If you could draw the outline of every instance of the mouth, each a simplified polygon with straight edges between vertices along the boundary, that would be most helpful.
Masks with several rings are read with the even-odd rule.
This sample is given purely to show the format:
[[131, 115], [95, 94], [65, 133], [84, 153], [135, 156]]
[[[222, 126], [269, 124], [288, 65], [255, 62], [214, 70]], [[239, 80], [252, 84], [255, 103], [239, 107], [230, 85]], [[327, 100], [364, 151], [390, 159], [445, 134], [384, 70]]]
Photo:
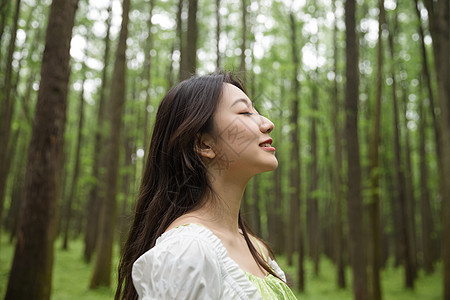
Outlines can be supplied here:
[[270, 138], [265, 141], [259, 144], [259, 147], [261, 147], [266, 150], [276, 151], [275, 150], [275, 148], [271, 146], [272, 142], [272, 139]]

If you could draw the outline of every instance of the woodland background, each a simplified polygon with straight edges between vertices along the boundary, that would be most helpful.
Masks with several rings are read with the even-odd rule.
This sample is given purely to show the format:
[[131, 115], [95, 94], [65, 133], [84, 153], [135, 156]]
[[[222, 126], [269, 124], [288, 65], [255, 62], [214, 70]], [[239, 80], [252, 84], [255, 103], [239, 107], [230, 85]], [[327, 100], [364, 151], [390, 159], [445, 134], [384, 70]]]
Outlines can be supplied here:
[[[229, 0], [94, 0], [0, 0], [0, 242], [0, 295], [6, 299], [49, 299], [53, 291], [62, 299], [70, 299], [78, 285], [86, 299], [112, 298], [119, 249], [125, 238], [138, 187], [155, 113], [160, 100], [170, 87], [193, 73], [204, 74], [220, 69], [242, 72], [250, 96], [259, 111], [275, 123], [273, 137], [279, 163], [276, 171], [255, 176], [247, 187], [242, 208], [251, 226], [269, 243], [288, 272], [289, 283], [302, 299], [328, 299], [319, 291], [324, 285], [331, 294], [330, 299], [351, 299], [450, 299], [450, 151], [449, 0]], [[433, 287], [421, 295], [419, 282]], [[59, 282], [65, 281], [66, 294], [61, 293]], [[391, 292], [394, 282], [399, 293]]]

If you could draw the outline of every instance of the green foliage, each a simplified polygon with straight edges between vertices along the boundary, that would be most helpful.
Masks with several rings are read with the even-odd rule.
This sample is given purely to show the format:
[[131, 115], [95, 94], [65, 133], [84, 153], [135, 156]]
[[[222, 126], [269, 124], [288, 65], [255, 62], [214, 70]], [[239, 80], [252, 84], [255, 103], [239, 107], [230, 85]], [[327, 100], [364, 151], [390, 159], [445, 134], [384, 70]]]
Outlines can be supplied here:
[[[84, 263], [81, 256], [83, 245], [82, 240], [76, 240], [71, 243], [68, 251], [64, 251], [55, 246], [55, 255], [52, 294], [52, 299], [60, 299], [69, 300], [73, 299], [100, 300], [112, 299], [114, 294], [114, 288], [102, 288], [95, 290], [89, 290], [88, 286], [91, 274], [92, 265]], [[433, 275], [425, 275], [420, 271], [415, 291], [405, 290], [403, 286], [403, 269], [389, 267], [381, 273], [384, 300], [440, 300], [442, 292], [440, 265], [437, 270]], [[317, 278], [313, 276], [313, 264], [310, 260], [306, 261], [306, 282], [307, 289], [305, 293], [299, 293], [293, 288], [299, 300], [348, 300], [352, 299], [351, 287], [344, 290], [335, 288], [335, 269], [330, 260], [323, 258], [320, 265], [321, 273]], [[13, 254], [13, 246], [7, 242], [7, 235], [3, 231], [0, 246], [0, 298], [5, 294], [9, 269]], [[293, 278], [295, 283], [295, 268], [287, 266], [285, 258], [281, 256], [276, 258], [282, 269], [286, 272], [289, 278]], [[112, 286], [115, 287], [116, 279], [116, 267], [118, 260], [118, 247], [116, 247], [112, 280]], [[347, 269], [347, 278], [351, 278], [351, 271]], [[351, 282], [347, 282], [347, 286], [351, 286]], [[56, 245], [60, 244], [57, 240]]]

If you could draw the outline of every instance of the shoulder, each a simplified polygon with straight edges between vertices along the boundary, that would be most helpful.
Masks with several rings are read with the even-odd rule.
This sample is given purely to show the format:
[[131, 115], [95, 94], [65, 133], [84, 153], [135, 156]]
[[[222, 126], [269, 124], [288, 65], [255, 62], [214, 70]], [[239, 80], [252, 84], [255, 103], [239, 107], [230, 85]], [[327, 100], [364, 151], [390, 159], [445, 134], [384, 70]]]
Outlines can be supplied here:
[[133, 265], [132, 276], [135, 287], [141, 300], [146, 295], [153, 299], [197, 299], [194, 297], [199, 297], [203, 299], [209, 299], [213, 295], [205, 295], [214, 291], [221, 291], [221, 270], [219, 262], [214, 246], [209, 240], [208, 236], [203, 233], [199, 228], [190, 226], [185, 228], [176, 228], [169, 231], [162, 235], [158, 240], [156, 245], [137, 259]]

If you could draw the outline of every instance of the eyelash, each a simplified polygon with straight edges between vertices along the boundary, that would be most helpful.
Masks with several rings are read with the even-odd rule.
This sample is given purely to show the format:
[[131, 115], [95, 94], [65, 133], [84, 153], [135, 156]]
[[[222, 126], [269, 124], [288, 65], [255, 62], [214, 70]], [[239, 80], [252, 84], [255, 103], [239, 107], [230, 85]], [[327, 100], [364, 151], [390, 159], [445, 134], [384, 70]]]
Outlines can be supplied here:
[[249, 112], [242, 112], [239, 114], [248, 115], [253, 115], [253, 113]]

